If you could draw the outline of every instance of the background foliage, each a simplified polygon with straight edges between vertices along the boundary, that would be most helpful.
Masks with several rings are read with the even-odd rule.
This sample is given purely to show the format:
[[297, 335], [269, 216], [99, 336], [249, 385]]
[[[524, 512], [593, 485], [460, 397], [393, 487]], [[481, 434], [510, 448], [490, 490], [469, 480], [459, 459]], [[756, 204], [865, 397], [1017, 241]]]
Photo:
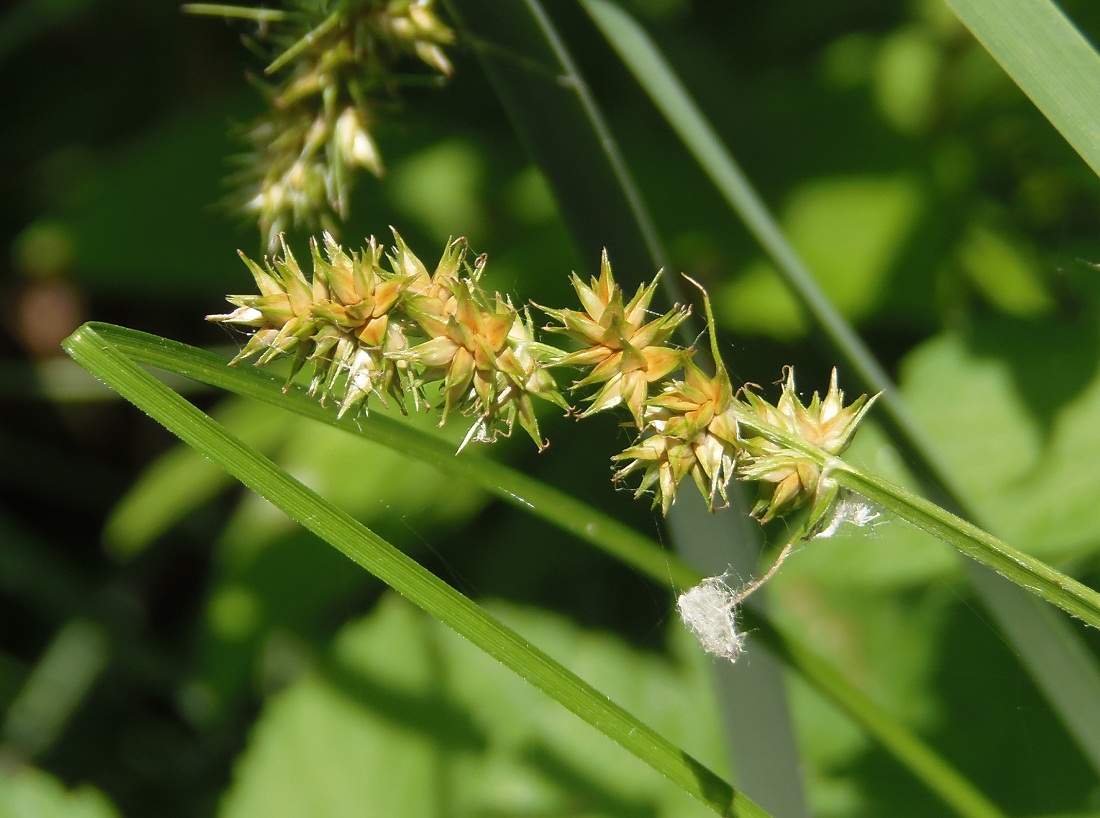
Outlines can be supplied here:
[[[242, 72], [257, 67], [237, 40], [250, 26], [181, 16], [175, 4], [109, 0], [23, 0], [0, 15], [0, 50], [10, 108], [0, 135], [8, 194], [0, 204], [5, 247], [0, 535], [0, 763], [36, 765], [0, 782], [0, 816], [38, 798], [37, 815], [359, 815], [472, 814], [696, 815], [700, 807], [404, 603], [103, 391], [58, 356], [58, 341], [89, 317], [210, 346], [240, 342], [200, 319], [252, 284], [233, 250], [259, 253], [260, 237], [216, 207], [234, 144], [226, 127], [249, 119], [259, 105]], [[626, 4], [655, 38], [833, 299], [895, 375], [947, 468], [1007, 540], [1100, 586], [1099, 285], [1100, 182], [940, 2], [715, 4], [641, 0]], [[258, 448], [469, 595], [486, 600], [515, 628], [718, 770], [726, 768], [704, 659], [683, 640], [668, 587], [659, 587], [525, 515], [379, 447], [252, 403], [196, 391], [193, 399]], [[812, 543], [787, 563], [771, 587], [772, 615], [938, 748], [1011, 815], [1100, 812], [1100, 787], [1080, 751], [972, 597], [955, 553], [892, 519], [871, 531]], [[469, 48], [458, 47], [455, 78], [445, 89], [416, 91], [382, 117], [376, 132], [390, 172], [359, 184], [347, 241], [397, 225], [416, 252], [430, 258], [455, 233], [490, 255], [489, 286], [546, 304], [569, 301], [566, 271], [590, 272], [598, 259], [577, 257], [539, 172], [531, 166]], [[610, 119], [679, 270], [705, 281], [717, 301], [726, 361], [741, 379], [770, 384], [783, 364], [796, 363], [803, 388], [823, 388], [833, 360], [769, 265], [578, 7], [553, 4], [554, 17]], [[831, 707], [796, 682], [791, 695], [814, 815], [941, 814], [942, 806]], [[607, 457], [627, 442], [607, 417], [578, 424], [547, 416], [552, 448], [538, 456], [517, 438], [492, 453], [657, 537], [662, 523], [608, 483]], [[853, 459], [905, 483], [908, 469], [873, 426], [857, 437]], [[1100, 33], [1100, 11], [1087, 1], [1063, 4], [1087, 35]]]

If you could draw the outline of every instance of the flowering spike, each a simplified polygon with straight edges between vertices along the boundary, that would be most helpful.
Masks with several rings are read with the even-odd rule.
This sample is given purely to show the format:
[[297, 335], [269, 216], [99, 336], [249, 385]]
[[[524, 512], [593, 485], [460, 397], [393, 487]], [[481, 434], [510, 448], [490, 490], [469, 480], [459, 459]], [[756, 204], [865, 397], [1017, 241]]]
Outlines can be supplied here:
[[[735, 393], [720, 356], [711, 301], [699, 283], [688, 279], [702, 291], [711, 352], [718, 366], [710, 376], [692, 359], [695, 350], [664, 345], [689, 312], [680, 305], [650, 321], [648, 310], [658, 279], [643, 285], [626, 304], [605, 252], [599, 275], [586, 284], [574, 273], [572, 279], [582, 310], [540, 308], [557, 323], [546, 328], [579, 341], [582, 347], [567, 353], [537, 342], [529, 310], [517, 310], [509, 298], [485, 292], [479, 283], [487, 260], [481, 255], [469, 262], [466, 239], [450, 240], [431, 274], [396, 231], [389, 255], [373, 237], [361, 252], [347, 252], [328, 234], [311, 243], [312, 279], [307, 278], [290, 249], [260, 265], [243, 256], [261, 294], [229, 296], [235, 311], [209, 319], [256, 329], [236, 361], [256, 356], [259, 364], [292, 353], [292, 373], [312, 362], [311, 393], [334, 398], [340, 415], [366, 407], [371, 395], [396, 397], [402, 410], [427, 405], [426, 386], [437, 384], [442, 421], [459, 412], [472, 420], [461, 446], [510, 434], [517, 423], [541, 449], [547, 445], [539, 430], [535, 397], [570, 410], [547, 368], [567, 364], [587, 369], [572, 388], [595, 387], [581, 417], [623, 405], [630, 413], [639, 438], [615, 458], [615, 481], [638, 474], [635, 496], [652, 492], [654, 505], [668, 513], [680, 484], [689, 476], [712, 510], [727, 503], [727, 486], [734, 476], [763, 484], [752, 514], [765, 522], [809, 504], [808, 537], [827, 529], [838, 491], [825, 462], [789, 440], [792, 435], [834, 457], [844, 452], [873, 399], [864, 395], [846, 407], [833, 370], [828, 390], [805, 403], [798, 398], [793, 369], [786, 368], [780, 397], [773, 406], [749, 388]], [[776, 435], [745, 435], [743, 431], [775, 426]]]
[[628, 408], [638, 429], [643, 428], [645, 405], [651, 384], [658, 382], [682, 365], [688, 352], [663, 345], [690, 312], [679, 306], [648, 323], [643, 323], [658, 279], [641, 288], [628, 305], [624, 307], [622, 289], [615, 283], [611, 265], [605, 250], [602, 256], [600, 277], [586, 286], [574, 272], [572, 282], [583, 310], [539, 308], [560, 324], [545, 327], [549, 331], [563, 334], [581, 343], [583, 348], [559, 358], [556, 364], [587, 368], [589, 373], [574, 383], [573, 388], [603, 384], [589, 400], [590, 406], [582, 413], [583, 417], [623, 404]]
[[[751, 513], [764, 523], [807, 504], [811, 506], [806, 532], [812, 535], [825, 521], [837, 495], [837, 485], [819, 465], [804, 454], [760, 436], [740, 439], [744, 454], [737, 476], [761, 482], [760, 494]], [[760, 420], [825, 451], [828, 455], [839, 455], [849, 446], [860, 421], [877, 397], [861, 396], [845, 408], [842, 393], [838, 386], [836, 369], [832, 371], [829, 388], [824, 398], [815, 393], [807, 407], [797, 396], [793, 367], [787, 367], [779, 401], [774, 406], [750, 391], [745, 391], [742, 406]]]
[[318, 226], [331, 228], [347, 217], [352, 183], [360, 168], [382, 177], [385, 165], [371, 131], [379, 101], [387, 102], [406, 79], [402, 63], [419, 61], [445, 78], [454, 71], [443, 50], [454, 42], [455, 34], [436, 16], [434, 0], [348, 0], [344, 2], [297, 3], [295, 14], [266, 15], [257, 40], [274, 47], [262, 81], [257, 82], [270, 109], [240, 133], [250, 149], [242, 170], [233, 179], [240, 187], [236, 206], [247, 215], [255, 218], [272, 251], [278, 250], [277, 235], [290, 226]]
[[463, 443], [491, 440], [501, 434], [509, 435], [517, 422], [541, 450], [548, 444], [540, 435], [533, 399], [537, 398], [570, 409], [546, 368], [562, 357], [559, 351], [536, 341], [530, 313], [517, 311], [508, 298], [487, 295], [477, 284], [487, 261], [483, 255], [468, 264], [466, 239], [450, 241], [432, 275], [395, 230], [395, 243], [388, 257], [388, 269], [382, 266], [385, 249], [372, 237], [362, 252], [346, 252], [328, 233], [309, 247], [314, 270], [310, 281], [285, 243], [281, 255], [260, 265], [242, 255], [263, 294], [229, 297], [237, 310], [208, 319], [256, 329], [236, 361], [255, 357], [260, 365], [290, 352], [292, 374], [312, 363], [309, 393], [335, 400], [340, 415], [365, 409], [372, 394], [385, 404], [387, 395], [396, 398], [399, 409], [426, 407], [425, 385], [439, 382], [442, 421], [457, 411], [474, 419]]

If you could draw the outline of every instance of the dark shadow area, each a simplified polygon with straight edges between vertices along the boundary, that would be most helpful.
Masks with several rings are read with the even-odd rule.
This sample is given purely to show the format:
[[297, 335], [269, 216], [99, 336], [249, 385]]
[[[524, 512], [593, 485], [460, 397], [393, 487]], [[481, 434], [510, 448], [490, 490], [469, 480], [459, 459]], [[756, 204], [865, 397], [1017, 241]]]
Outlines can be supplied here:
[[[935, 682], [939, 704], [936, 727], [923, 737], [991, 800], [1011, 815], [1074, 813], [1087, 810], [1097, 777], [1013, 654], [981, 611], [965, 600], [957, 602], [946, 621], [938, 655], [938, 672]], [[851, 770], [861, 781], [868, 800], [867, 817], [890, 814], [902, 803], [909, 818], [939, 818], [948, 808], [885, 752], [877, 748], [866, 755]]]
[[359, 668], [352, 667], [336, 658], [324, 663], [321, 668], [324, 679], [362, 707], [409, 732], [427, 737], [444, 753], [480, 753], [486, 748], [488, 740], [483, 730], [475, 724], [464, 707], [451, 699], [438, 687], [427, 695], [407, 691], [370, 677]]

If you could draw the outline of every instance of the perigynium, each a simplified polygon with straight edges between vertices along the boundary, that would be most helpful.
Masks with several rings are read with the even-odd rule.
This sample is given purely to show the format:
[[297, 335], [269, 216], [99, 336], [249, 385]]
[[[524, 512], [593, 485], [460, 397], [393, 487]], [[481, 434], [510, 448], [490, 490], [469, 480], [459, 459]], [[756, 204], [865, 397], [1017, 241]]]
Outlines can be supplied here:
[[644, 432], [638, 442], [613, 458], [627, 463], [613, 474], [618, 481], [641, 469], [642, 478], [635, 492], [636, 497], [653, 489], [655, 503], [667, 515], [681, 480], [690, 475], [712, 511], [717, 507], [716, 498], [727, 504], [727, 486], [734, 475], [739, 452], [736, 420], [729, 410], [734, 396], [724, 369], [714, 376], [707, 376], [690, 358], [684, 364], [684, 378], [667, 384], [660, 392], [646, 401]]
[[572, 390], [600, 383], [599, 389], [588, 399], [590, 405], [579, 416], [584, 417], [622, 405], [629, 410], [638, 429], [645, 427], [644, 409], [651, 387], [682, 366], [688, 351], [664, 345], [690, 312], [688, 308], [677, 305], [666, 314], [650, 318], [649, 306], [657, 287], [660, 273], [647, 285], [642, 286], [625, 306], [622, 289], [615, 282], [606, 251], [602, 255], [600, 276], [587, 285], [574, 273], [571, 280], [584, 311], [539, 307], [559, 323], [545, 329], [563, 334], [580, 343], [581, 348], [562, 356], [556, 364], [586, 369], [587, 374], [571, 386]]
[[648, 397], [645, 404], [645, 424], [641, 429], [640, 442], [612, 459], [628, 462], [613, 475], [618, 481], [640, 468], [643, 477], [635, 496], [654, 488], [654, 505], [659, 505], [667, 516], [679, 484], [689, 473], [712, 512], [716, 509], [716, 499], [720, 497], [723, 505], [728, 504], [727, 487], [734, 475], [739, 452], [737, 421], [732, 410], [735, 396], [728, 373], [723, 364], [715, 333], [713, 313], [706, 289], [691, 279], [687, 279], [702, 292], [710, 341], [710, 349], [715, 375], [709, 377], [694, 360], [694, 350], [685, 350], [684, 377], [667, 382], [656, 394]]
[[[806, 531], [811, 534], [824, 522], [836, 499], [837, 487], [815, 460], [806, 457], [804, 453], [762, 436], [741, 437], [742, 458], [739, 467], [739, 476], [760, 483], [759, 497], [751, 513], [763, 523], [810, 503], [811, 509]], [[877, 397], [861, 396], [848, 406], [844, 406], [843, 393], [838, 386], [836, 368], [832, 370], [829, 389], [823, 399], [815, 391], [808, 405], [803, 404], [796, 391], [793, 367], [788, 367], [779, 400], [773, 405], [746, 388], [743, 405], [758, 419], [833, 456], [841, 455], [848, 447], [860, 421]]]

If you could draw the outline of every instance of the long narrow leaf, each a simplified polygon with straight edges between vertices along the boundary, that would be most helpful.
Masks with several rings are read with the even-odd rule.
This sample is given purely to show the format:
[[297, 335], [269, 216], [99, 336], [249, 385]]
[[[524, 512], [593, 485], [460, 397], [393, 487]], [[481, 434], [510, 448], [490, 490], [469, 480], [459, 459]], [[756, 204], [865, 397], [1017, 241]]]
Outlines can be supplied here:
[[[229, 367], [219, 355], [141, 332], [105, 324], [88, 324], [98, 338], [134, 362], [205, 383], [342, 429], [405, 453], [458, 478], [467, 479], [501, 499], [527, 511], [622, 560], [658, 583], [669, 580], [680, 590], [697, 584], [703, 575], [654, 542], [595, 509], [499, 463], [468, 452], [456, 456], [450, 444], [378, 413], [358, 419], [338, 418], [334, 409], [323, 407], [297, 387], [283, 389], [281, 381], [260, 369]], [[880, 708], [821, 658], [787, 640], [758, 612], [746, 609], [743, 622], [755, 638], [861, 726], [959, 814], [971, 818], [993, 818], [1002, 814], [967, 780], [893, 716]]]
[[1018, 550], [923, 498], [855, 468], [845, 467], [833, 471], [837, 483], [898, 514], [920, 528], [994, 570], [999, 574], [1092, 626], [1100, 629], [1100, 594], [1039, 560]]
[[461, 24], [464, 40], [472, 44], [486, 74], [529, 155], [543, 172], [560, 208], [561, 216], [576, 244], [583, 264], [594, 269], [605, 247], [617, 264], [640, 278], [665, 265], [665, 253], [636, 186], [598, 107], [541, 4], [535, 0], [501, 3], [490, 0], [449, 0], [448, 5]]
[[1093, 101], [1100, 99], [1100, 54], [1052, 0], [1000, 0], [996, 4], [983, 0], [946, 0], [949, 6], [1001, 66], [1093, 170], [1100, 176], [1100, 113]]
[[495, 496], [550, 521], [567, 532], [596, 545], [661, 583], [670, 580], [681, 589], [698, 583], [700, 574], [684, 565], [643, 535], [594, 509], [523, 474], [468, 450], [456, 457], [453, 445], [377, 412], [362, 418], [347, 416], [337, 419], [336, 412], [296, 387], [283, 389], [283, 380], [257, 367], [228, 367], [226, 357], [143, 332], [96, 322], [87, 325], [96, 335], [137, 363], [188, 378], [246, 397], [253, 398], [371, 439], [461, 479], [468, 479]]
[[766, 818], [767, 813], [693, 758], [628, 713], [424, 568], [233, 436], [205, 414], [143, 370], [96, 333], [95, 328], [86, 324], [65, 341], [65, 349], [76, 361], [147, 414], [317, 536], [332, 545], [365, 569], [642, 760], [718, 814]]
[[1012, 547], [994, 536], [922, 497], [845, 462], [787, 432], [761, 420], [749, 411], [734, 404], [733, 412], [741, 428], [762, 436], [781, 446], [806, 456], [840, 486], [865, 497], [953, 547], [1025, 589], [1094, 627], [1100, 628], [1100, 593], [1088, 587], [1039, 560]]
[[[581, 0], [588, 11], [623, 61], [736, 213], [772, 259], [789, 286], [831, 340], [849, 366], [871, 391], [883, 393], [878, 405], [885, 415], [884, 424], [906, 458], [918, 463], [920, 473], [931, 476], [924, 486], [927, 494], [939, 504], [971, 518], [964, 495], [930, 454], [932, 448], [873, 354], [824, 295], [807, 268], [786, 239], [773, 216], [643, 29], [620, 9], [605, 0]], [[967, 569], [975, 588], [1029, 672], [1096, 769], [1100, 771], [1100, 668], [1065, 620], [1050, 616], [1035, 598], [982, 566], [968, 561]], [[1043, 656], [1031, 649], [1037, 640], [1044, 645]], [[973, 5], [989, 7], [979, 0]]]

